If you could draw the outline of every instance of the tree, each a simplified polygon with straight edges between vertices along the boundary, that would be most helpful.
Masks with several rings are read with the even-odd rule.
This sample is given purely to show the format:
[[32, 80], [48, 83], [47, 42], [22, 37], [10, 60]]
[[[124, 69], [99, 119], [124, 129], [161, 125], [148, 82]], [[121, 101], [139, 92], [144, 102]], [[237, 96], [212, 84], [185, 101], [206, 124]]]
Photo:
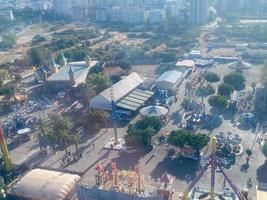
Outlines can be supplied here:
[[95, 90], [97, 94], [98, 94], [103, 91], [109, 87], [109, 81], [107, 77], [103, 74], [101, 73], [97, 73], [99, 74], [94, 74], [90, 76], [89, 77], [87, 81], [87, 84], [91, 87], [95, 87]]
[[216, 73], [210, 72], [206, 72], [208, 73], [204, 74], [204, 78], [209, 82], [217, 82], [221, 79], [220, 78]]
[[186, 111], [190, 108], [191, 101], [192, 100], [188, 98], [184, 98], [181, 104], [182, 108]]
[[159, 131], [161, 129], [162, 125], [162, 124], [159, 118], [154, 116], [152, 117], [144, 116], [141, 120], [137, 121], [136, 126], [139, 129], [144, 129], [148, 127], [152, 127], [155, 131]]
[[201, 97], [202, 101], [203, 104], [204, 101], [204, 97], [206, 96], [207, 92], [206, 88], [204, 87], [199, 87], [196, 92], [197, 96]]
[[15, 92], [15, 88], [12, 86], [4, 86], [0, 88], [0, 96], [4, 96], [7, 97], [12, 96]]
[[78, 144], [79, 146], [80, 139], [80, 135], [77, 133], [73, 134], [69, 134], [71, 135], [67, 138], [69, 143], [72, 144], [76, 145], [75, 146], [76, 154], [78, 153], [79, 149]]
[[62, 116], [54, 114], [53, 116], [52, 114], [51, 122], [52, 128], [54, 131], [65, 130], [69, 130], [71, 129], [73, 124], [71, 122], [69, 119], [69, 118]]
[[151, 147], [151, 142], [152, 136], [156, 134], [160, 129], [162, 126], [161, 121], [156, 117], [144, 117], [144, 118], [136, 122], [138, 123], [134, 124], [130, 124], [128, 127], [127, 131], [127, 135], [125, 136], [125, 140], [127, 144], [138, 148], [147, 148]]
[[16, 43], [17, 38], [16, 34], [12, 33], [8, 33], [10, 34], [7, 34], [2, 37], [2, 41], [0, 43], [0, 50], [1, 48], [5, 49], [8, 49], [13, 47]]
[[39, 34], [35, 35], [32, 39], [32, 43], [35, 44], [42, 42], [44, 42], [46, 40], [44, 36]]
[[49, 61], [51, 56], [51, 52], [48, 50], [44, 48], [40, 47], [34, 47], [30, 49], [28, 53], [30, 57], [32, 64], [37, 65], [44, 65], [42, 64], [48, 65], [49, 63]]
[[97, 131], [101, 126], [102, 125], [106, 126], [108, 122], [109, 116], [109, 115], [106, 111], [100, 110], [93, 110], [95, 111], [91, 111], [86, 115], [84, 123], [84, 126], [90, 129], [96, 130]]
[[209, 84], [206, 86], [201, 86], [197, 88], [196, 93], [197, 96], [202, 98], [202, 102], [204, 101], [203, 99], [204, 97], [214, 93], [215, 91], [213, 87]]
[[37, 135], [36, 135], [38, 138], [40, 146], [41, 151], [43, 147], [46, 147], [46, 138], [47, 140], [46, 136], [47, 138], [48, 124], [44, 120], [40, 118], [37, 122], [36, 125], [37, 132], [36, 130]]
[[246, 149], [247, 159], [246, 159], [248, 164], [250, 157], [252, 154], [252, 153], [251, 149]]
[[175, 53], [164, 53], [162, 56], [162, 60], [164, 63], [173, 62], [177, 60], [177, 57]]
[[131, 69], [131, 62], [130, 62], [126, 60], [122, 60], [121, 62], [120, 60], [120, 65], [121, 69], [128, 71], [132, 70]]
[[267, 160], [267, 142], [265, 142], [262, 148], [262, 152], [266, 158]]
[[210, 96], [208, 100], [208, 101], [210, 105], [211, 106], [217, 109], [222, 109], [224, 108], [228, 105], [228, 101], [226, 97], [224, 96], [218, 95], [216, 96]]
[[170, 135], [168, 137], [168, 142], [173, 145], [177, 147], [182, 148], [188, 146], [192, 148], [198, 152], [204, 147], [208, 144], [209, 140], [210, 140], [208, 136], [204, 134], [196, 134], [190, 131], [184, 130], [179, 130], [175, 131], [172, 131]]
[[219, 94], [223, 96], [230, 97], [230, 96], [233, 92], [234, 89], [233, 89], [232, 85], [226, 83], [222, 83], [220, 86], [219, 84], [218, 93]]
[[121, 80], [121, 76], [118, 74], [114, 74], [110, 76], [110, 79], [112, 82], [114, 84], [120, 81]]
[[245, 88], [245, 78], [243, 74], [236, 72], [232, 72], [228, 74], [224, 77], [224, 82], [231, 85], [235, 90], [241, 90]]

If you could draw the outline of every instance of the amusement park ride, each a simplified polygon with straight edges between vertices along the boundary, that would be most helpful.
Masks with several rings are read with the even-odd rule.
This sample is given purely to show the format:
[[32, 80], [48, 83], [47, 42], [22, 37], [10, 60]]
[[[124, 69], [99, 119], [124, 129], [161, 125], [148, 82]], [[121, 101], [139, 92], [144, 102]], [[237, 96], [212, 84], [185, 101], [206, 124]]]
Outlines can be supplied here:
[[[113, 182], [112, 189], [117, 192], [121, 192], [130, 194], [134, 195], [135, 194], [141, 195], [140, 194], [144, 193], [144, 177], [142, 176], [140, 166], [136, 166], [134, 171], [129, 171], [123, 170], [121, 171], [117, 170], [116, 163], [111, 163], [111, 173], [107, 172], [101, 164], [97, 168], [99, 173], [95, 175], [96, 181], [96, 185], [100, 185], [102, 190], [107, 190], [111, 189], [110, 179]], [[246, 200], [245, 196], [238, 188], [231, 179], [224, 171], [216, 155], [216, 150], [217, 146], [215, 137], [211, 138], [211, 143], [212, 153], [207, 162], [195, 179], [189, 185], [187, 189], [183, 194], [182, 200], [189, 200], [191, 191], [207, 169], [211, 165], [211, 185], [209, 194], [210, 196], [210, 200], [215, 200], [216, 196], [215, 191], [215, 178], [216, 168], [219, 168], [223, 175], [225, 179], [233, 190], [238, 200]], [[6, 172], [12, 171], [12, 163], [9, 154], [7, 146], [5, 140], [3, 131], [0, 125], [0, 143], [3, 160], [4, 161], [3, 168]], [[170, 190], [170, 187], [168, 187], [166, 182], [166, 189], [158, 189], [158, 195], [163, 196], [167, 200], [171, 200], [174, 192]], [[127, 187], [120, 187], [121, 183], [127, 183]]]
[[225, 179], [228, 183], [236, 195], [238, 199], [239, 200], [245, 200], [247, 199], [244, 195], [238, 188], [227, 174], [226, 174], [221, 166], [219, 161], [216, 156], [216, 147], [217, 149], [216, 139], [214, 136], [211, 140], [211, 143], [212, 153], [208, 161], [197, 176], [189, 185], [186, 191], [184, 192], [182, 200], [187, 200], [191, 199], [189, 197], [190, 190], [191, 191], [202, 176], [209, 166], [211, 166], [211, 179], [210, 196], [210, 200], [215, 200], [215, 195], [216, 197], [215, 190], [215, 178], [216, 168], [218, 167], [222, 173]]
[[[111, 172], [105, 170], [103, 166], [99, 165], [97, 168], [98, 172], [95, 176], [96, 180], [96, 185], [98, 185], [101, 190], [110, 191], [110, 190], [115, 191], [121, 193], [126, 193], [132, 195], [141, 195], [144, 190], [144, 178], [141, 174], [140, 166], [136, 166], [134, 171], [129, 171], [123, 170], [121, 171], [117, 170], [116, 163], [111, 163]], [[204, 198], [210, 200], [221, 199], [216, 197], [221, 196], [216, 194], [215, 193], [215, 178], [216, 168], [219, 168], [223, 175], [225, 179], [233, 190], [234, 191], [233, 195], [235, 200], [246, 200], [245, 193], [241, 192], [228, 175], [224, 171], [220, 164], [219, 160], [216, 156], [216, 139], [215, 137], [211, 139], [211, 143], [212, 153], [207, 162], [195, 179], [191, 182], [186, 190], [180, 198], [183, 200], [188, 200], [192, 199], [192, 194], [193, 189], [196, 184], [200, 179], [209, 166], [211, 166], [211, 184], [209, 192], [205, 193], [208, 197]], [[159, 187], [156, 194], [166, 200], [174, 199], [173, 190], [170, 189], [173, 187], [165, 187], [163, 189]], [[163, 181], [161, 182], [165, 182], [164, 185], [168, 183]]]

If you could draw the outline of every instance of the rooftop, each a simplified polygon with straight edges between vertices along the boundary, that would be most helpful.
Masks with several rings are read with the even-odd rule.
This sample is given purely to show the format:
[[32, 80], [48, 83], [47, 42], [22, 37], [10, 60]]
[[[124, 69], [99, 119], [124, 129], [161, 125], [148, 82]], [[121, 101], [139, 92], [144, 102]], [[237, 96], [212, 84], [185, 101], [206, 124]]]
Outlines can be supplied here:
[[97, 63], [97, 61], [90, 61], [90, 67], [87, 67], [86, 63], [85, 61], [81, 61], [79, 62], [70, 62], [65, 66], [61, 67], [57, 73], [55, 73], [48, 77], [48, 81], [69, 81], [69, 72], [70, 68], [73, 70], [74, 74], [74, 78], [76, 82], [76, 84], [80, 83], [85, 82], [86, 76], [89, 71], [91, 67], [95, 66]]
[[195, 66], [195, 61], [193, 60], [181, 60], [183, 61], [178, 61], [176, 64], [177, 67], [186, 67], [191, 68]]
[[146, 90], [147, 91], [136, 89], [135, 90], [131, 92], [126, 96], [123, 98], [116, 104], [117, 106], [128, 110], [135, 111], [143, 105], [154, 93]]
[[176, 83], [178, 79], [182, 76], [183, 73], [176, 71], [172, 70], [174, 71], [168, 71], [161, 75], [156, 81], [156, 82], [167, 81], [167, 82]]
[[[114, 100], [116, 104], [120, 99], [121, 99], [124, 97], [143, 83], [143, 79], [135, 72], [133, 72], [112, 86], [113, 88]], [[101, 109], [111, 110], [111, 95], [110, 88], [109, 88], [105, 90], [98, 95], [91, 99], [90, 103], [90, 107], [92, 108], [96, 108]]]
[[56, 200], [60, 200], [65, 199], [68, 195], [74, 188], [76, 184], [80, 179], [80, 176], [73, 174], [42, 169], [33, 169], [15, 183], [12, 186], [9, 192], [9, 194], [23, 197], [33, 199], [52, 200], [50, 199]]

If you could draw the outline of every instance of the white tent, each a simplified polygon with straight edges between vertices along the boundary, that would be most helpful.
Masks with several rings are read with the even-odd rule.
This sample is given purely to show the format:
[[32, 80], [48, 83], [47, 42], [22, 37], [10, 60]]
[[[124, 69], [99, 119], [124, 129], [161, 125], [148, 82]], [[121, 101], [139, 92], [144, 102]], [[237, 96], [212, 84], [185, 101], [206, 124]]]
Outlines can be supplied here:
[[[120, 81], [113, 85], [113, 90], [115, 104], [118, 101], [133, 90], [142, 84], [143, 82], [142, 78], [135, 72], [132, 73], [124, 78]], [[109, 88], [105, 90], [98, 95], [91, 99], [89, 104], [90, 108], [100, 109], [107, 110], [111, 110], [111, 89]]]
[[42, 169], [34, 169], [29, 172], [17, 182], [13, 184], [10, 190], [8, 193], [12, 195], [29, 199], [56, 200], [61, 200], [66, 199], [70, 192], [74, 190], [76, 186], [76, 183], [80, 180], [80, 176], [73, 174]]
[[243, 70], [248, 69], [252, 67], [252, 64], [251, 64], [247, 62], [245, 62], [241, 60], [237, 61], [236, 61], [229, 64], [228, 65], [229, 68], [237, 70]]
[[143, 116], [158, 116], [156, 117], [166, 116], [168, 113], [168, 109], [164, 107], [160, 106], [147, 106], [149, 107], [145, 107], [140, 110], [140, 114]]
[[165, 89], [172, 90], [178, 85], [181, 80], [182, 74], [184, 74], [178, 71], [174, 71], [174, 70], [172, 71], [168, 71], [161, 75], [156, 81], [157, 88], [161, 89]]

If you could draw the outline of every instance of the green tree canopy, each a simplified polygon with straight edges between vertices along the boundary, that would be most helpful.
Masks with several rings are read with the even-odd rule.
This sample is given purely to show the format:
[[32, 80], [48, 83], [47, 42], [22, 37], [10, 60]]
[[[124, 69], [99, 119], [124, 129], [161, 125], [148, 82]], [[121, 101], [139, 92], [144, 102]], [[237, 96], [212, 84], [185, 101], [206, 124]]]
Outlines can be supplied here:
[[98, 130], [101, 126], [102, 125], [107, 125], [109, 117], [109, 115], [106, 111], [98, 110], [94, 110], [96, 111], [91, 111], [86, 115], [85, 120], [83, 123], [84, 126], [90, 129]]
[[65, 130], [68, 131], [72, 128], [73, 125], [69, 118], [68, 118], [64, 116], [56, 115], [56, 114], [52, 116], [51, 120], [52, 130], [57, 131]]
[[110, 79], [112, 82], [114, 84], [120, 81], [121, 79], [121, 75], [117, 74], [114, 74], [110, 76]]
[[124, 60], [120, 61], [120, 64], [119, 64], [121, 68], [122, 69], [127, 71], [131, 70], [131, 62], [126, 60]]
[[220, 78], [216, 73], [210, 72], [206, 72], [208, 73], [204, 74], [204, 78], [209, 82], [217, 82], [221, 79]]
[[223, 84], [219, 85], [218, 90], [218, 94], [228, 97], [230, 97], [230, 96], [233, 92], [234, 89], [233, 89], [232, 85], [225, 83], [221, 83]]
[[162, 124], [159, 118], [157, 117], [152, 117], [144, 116], [143, 118], [136, 123], [136, 127], [139, 129], [144, 129], [148, 127], [152, 127], [155, 131], [159, 131], [161, 129], [162, 125]]
[[188, 146], [199, 152], [201, 149], [207, 145], [210, 139], [207, 135], [203, 134], [196, 134], [190, 131], [184, 130], [178, 130], [176, 131], [172, 131], [170, 135], [168, 137], [168, 142], [174, 146], [182, 148]]
[[224, 108], [228, 105], [228, 101], [226, 97], [224, 96], [218, 95], [216, 96], [210, 96], [208, 100], [208, 101], [210, 105], [211, 106], [217, 109], [222, 109]]
[[251, 157], [252, 153], [251, 149], [246, 149], [246, 153], [249, 157], [250, 155]]
[[266, 158], [267, 160], [267, 143], [266, 141], [262, 148], [262, 152]]
[[160, 129], [162, 126], [160, 119], [156, 117], [144, 117], [144, 118], [136, 122], [138, 123], [134, 124], [130, 124], [128, 127], [127, 134], [125, 137], [125, 140], [127, 144], [135, 147], [142, 148], [142, 147], [147, 148], [151, 146], [151, 140], [152, 136], [156, 134]]
[[35, 35], [32, 39], [32, 43], [34, 43], [34, 44], [42, 42], [46, 40], [44, 36], [39, 34]]
[[51, 57], [51, 52], [48, 50], [44, 48], [40, 47], [34, 47], [30, 49], [28, 53], [30, 57], [32, 64], [37, 65], [44, 65], [42, 64], [48, 65]]
[[186, 97], [187, 98], [184, 98], [181, 104], [181, 105], [184, 110], [188, 110], [190, 106], [191, 102], [191, 99]]
[[243, 74], [236, 72], [232, 72], [228, 74], [224, 77], [224, 82], [228, 84], [232, 85], [232, 87], [236, 90], [241, 90], [245, 88], [245, 78]]
[[4, 86], [0, 88], [0, 96], [10, 96], [14, 94], [15, 92], [15, 88], [12, 86]]
[[97, 94], [103, 91], [109, 87], [109, 81], [107, 77], [102, 73], [97, 73], [99, 74], [92, 74], [87, 80], [87, 84], [91, 87], [95, 87], [95, 90]]

